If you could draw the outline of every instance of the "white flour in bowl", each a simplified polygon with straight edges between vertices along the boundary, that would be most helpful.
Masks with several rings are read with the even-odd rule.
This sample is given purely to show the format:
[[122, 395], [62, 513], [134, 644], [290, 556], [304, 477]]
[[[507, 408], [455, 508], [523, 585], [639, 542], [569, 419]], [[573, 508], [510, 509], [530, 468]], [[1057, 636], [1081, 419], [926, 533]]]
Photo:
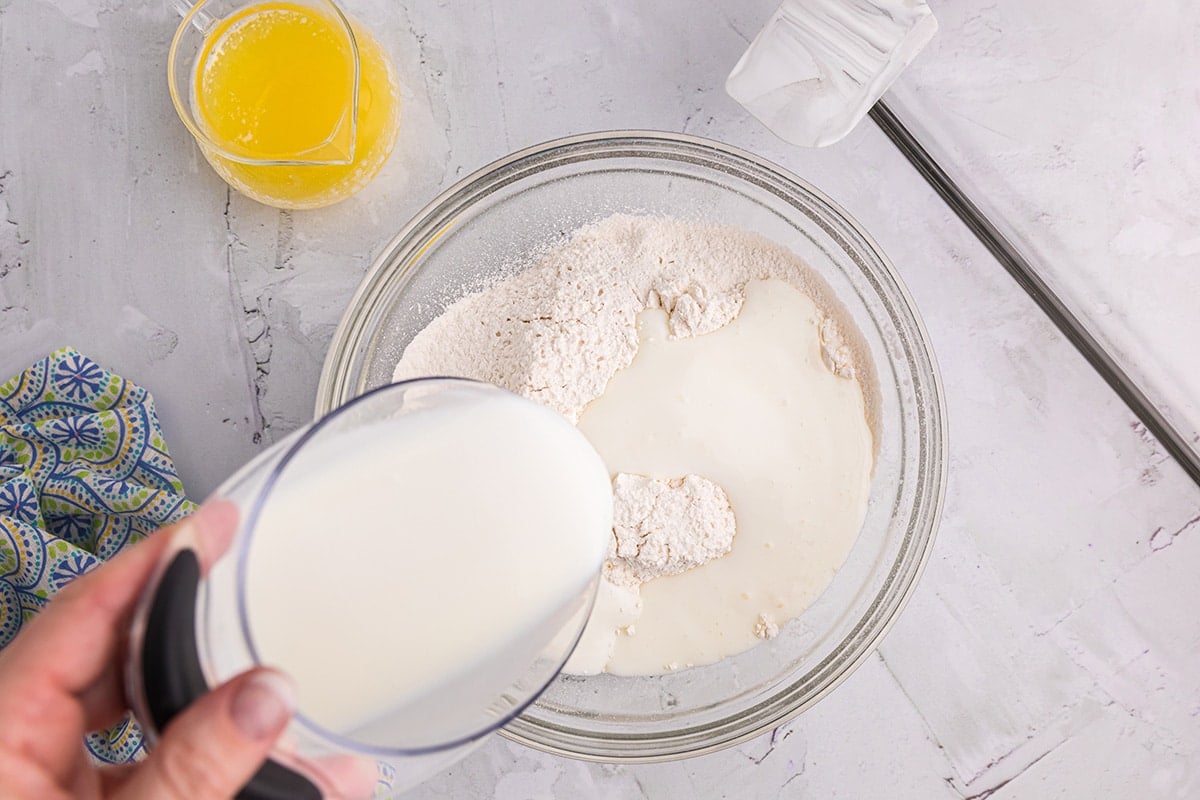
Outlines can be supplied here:
[[827, 288], [790, 250], [730, 226], [618, 215], [581, 229], [523, 271], [456, 301], [412, 340], [395, 369], [395, 380], [435, 374], [470, 377], [500, 385], [549, 406], [580, 425], [614, 472], [617, 522], [598, 606], [568, 671], [645, 674], [712, 661], [746, 649], [801, 612], [826, 585], [849, 551], [865, 513], [873, 455], [869, 386], [861, 387], [856, 368], [865, 362], [851, 326], [828, 311], [839, 307]]

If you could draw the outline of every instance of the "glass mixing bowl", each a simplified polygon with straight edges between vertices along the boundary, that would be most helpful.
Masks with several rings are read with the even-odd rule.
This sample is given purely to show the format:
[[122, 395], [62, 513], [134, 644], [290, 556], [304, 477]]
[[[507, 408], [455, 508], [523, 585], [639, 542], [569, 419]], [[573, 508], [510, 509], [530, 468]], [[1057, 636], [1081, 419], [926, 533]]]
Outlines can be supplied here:
[[908, 599], [928, 557], [940, 515], [945, 487], [945, 416], [941, 386], [927, 334], [898, 275], [875, 243], [844, 211], [805, 181], [755, 156], [720, 143], [676, 134], [633, 131], [589, 134], [552, 141], [508, 156], [469, 176], [435, 199], [389, 243], [365, 277], [335, 333], [318, 388], [317, 413], [323, 414], [366, 390], [390, 382], [395, 363], [412, 337], [455, 300], [496, 277], [516, 272], [577, 228], [615, 213], [647, 214], [735, 225], [766, 237], [796, 253], [822, 277], [858, 327], [873, 362], [877, 397], [877, 459], [866, 520], [848, 559], [815, 603], [771, 640], [715, 664], [649, 677], [560, 675], [532, 706], [501, 732], [508, 738], [551, 753], [598, 761], [644, 762], [692, 756], [733, 745], [780, 725], [825, 696], [871, 653]]

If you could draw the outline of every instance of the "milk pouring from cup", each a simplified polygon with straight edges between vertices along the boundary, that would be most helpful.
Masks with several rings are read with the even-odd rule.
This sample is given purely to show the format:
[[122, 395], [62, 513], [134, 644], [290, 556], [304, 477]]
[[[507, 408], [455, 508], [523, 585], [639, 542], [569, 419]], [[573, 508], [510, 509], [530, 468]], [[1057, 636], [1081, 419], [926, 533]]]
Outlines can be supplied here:
[[454, 379], [425, 379], [392, 385], [364, 395], [279, 444], [240, 471], [216, 493], [240, 507], [239, 531], [231, 549], [203, 576], [194, 552], [182, 548], [166, 557], [158, 581], [146, 592], [134, 624], [127, 678], [135, 711], [151, 739], [195, 697], [256, 664], [281, 668], [297, 686], [297, 713], [277, 750], [240, 797], [314, 799], [334, 792], [348, 761], [377, 775], [381, 796], [409, 787], [460, 758], [475, 741], [504, 724], [540, 693], [568, 657], [587, 619], [611, 533], [612, 499], [608, 472], [588, 441], [566, 420], [540, 405], [489, 385]]

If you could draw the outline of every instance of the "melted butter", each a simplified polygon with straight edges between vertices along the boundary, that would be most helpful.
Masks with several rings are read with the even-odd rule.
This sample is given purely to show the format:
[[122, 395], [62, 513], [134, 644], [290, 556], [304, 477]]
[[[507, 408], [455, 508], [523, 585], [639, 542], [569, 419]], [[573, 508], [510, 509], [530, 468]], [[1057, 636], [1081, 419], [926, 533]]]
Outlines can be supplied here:
[[[679, 667], [711, 663], [757, 644], [755, 628], [762, 614], [781, 625], [800, 614], [825, 588], [850, 551], [865, 517], [873, 462], [873, 443], [859, 382], [834, 375], [822, 362], [819, 330], [823, 315], [810, 298], [783, 280], [750, 281], [741, 314], [724, 328], [704, 336], [671, 339], [665, 312], [649, 309], [639, 316], [640, 348], [633, 362], [614, 376], [601, 396], [586, 408], [578, 424], [611, 470], [666, 479], [687, 474], [703, 475], [726, 489], [738, 528], [730, 554], [684, 573], [643, 583], [640, 612], [634, 618], [628, 605], [617, 614], [600, 601], [582, 643], [589, 658], [572, 660], [571, 671], [654, 674]], [[612, 624], [634, 625], [635, 635], [614, 631]]]

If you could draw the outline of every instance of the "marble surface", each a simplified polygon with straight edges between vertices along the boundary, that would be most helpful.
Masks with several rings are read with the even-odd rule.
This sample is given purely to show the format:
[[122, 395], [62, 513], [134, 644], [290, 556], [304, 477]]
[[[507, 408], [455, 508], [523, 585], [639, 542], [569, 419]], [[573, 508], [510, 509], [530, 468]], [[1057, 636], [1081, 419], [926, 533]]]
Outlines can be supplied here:
[[[878, 652], [827, 700], [773, 734], [712, 756], [658, 765], [596, 765], [555, 758], [494, 738], [448, 773], [411, 792], [410, 798], [908, 798], [1182, 798], [1200, 795], [1200, 494], [871, 124], [826, 151], [800, 150], [777, 141], [723, 93], [723, 78], [774, 5], [771, 0], [460, 3], [346, 0], [388, 42], [403, 80], [406, 117], [398, 151], [379, 180], [359, 197], [322, 212], [280, 213], [231, 194], [202, 161], [172, 109], [165, 89], [165, 53], [174, 22], [163, 0], [0, 0], [0, 374], [14, 372], [53, 347], [68, 343], [153, 390], [183, 480], [199, 498], [244, 460], [309, 418], [323, 353], [340, 313], [375, 251], [441, 187], [514, 148], [572, 132], [633, 126], [681, 131], [724, 140], [776, 161], [820, 186], [858, 218], [892, 257], [924, 315], [944, 374], [950, 421], [950, 484], [945, 517], [932, 561], [909, 608]], [[970, 31], [995, 17], [994, 5], [972, 0], [945, 17], [939, 45], [922, 67], [925, 92], [954, 76], [953, 61], [977, 70]], [[1048, 165], [1016, 151], [1007, 170], [1034, 183]], [[1112, 226], [1137, 226], [1143, 212], [1136, 203], [1108, 203]], [[1193, 299], [1165, 291], [1154, 302], [1184, 314]], [[1163, 272], [1162, 281], [1187, 280], [1181, 260]], [[1086, 15], [1093, 4], [1072, 0], [1073, 13]], [[1080, 225], [1095, 198], [1083, 196]]]
[[1040, 273], [1200, 455], [1200, 316], [1193, 305], [1176, 298], [1200, 296], [1200, 130], [1196, 120], [1200, 97], [1199, 5], [1189, 0], [1163, 0], [1141, 5], [1136, 15], [1121, 3], [1070, 3], [1047, 4], [1038, 0], [1008, 0], [1003, 4], [947, 3], [938, 10], [945, 32], [895, 85], [888, 102], [925, 132], [936, 158], [1036, 261]]

